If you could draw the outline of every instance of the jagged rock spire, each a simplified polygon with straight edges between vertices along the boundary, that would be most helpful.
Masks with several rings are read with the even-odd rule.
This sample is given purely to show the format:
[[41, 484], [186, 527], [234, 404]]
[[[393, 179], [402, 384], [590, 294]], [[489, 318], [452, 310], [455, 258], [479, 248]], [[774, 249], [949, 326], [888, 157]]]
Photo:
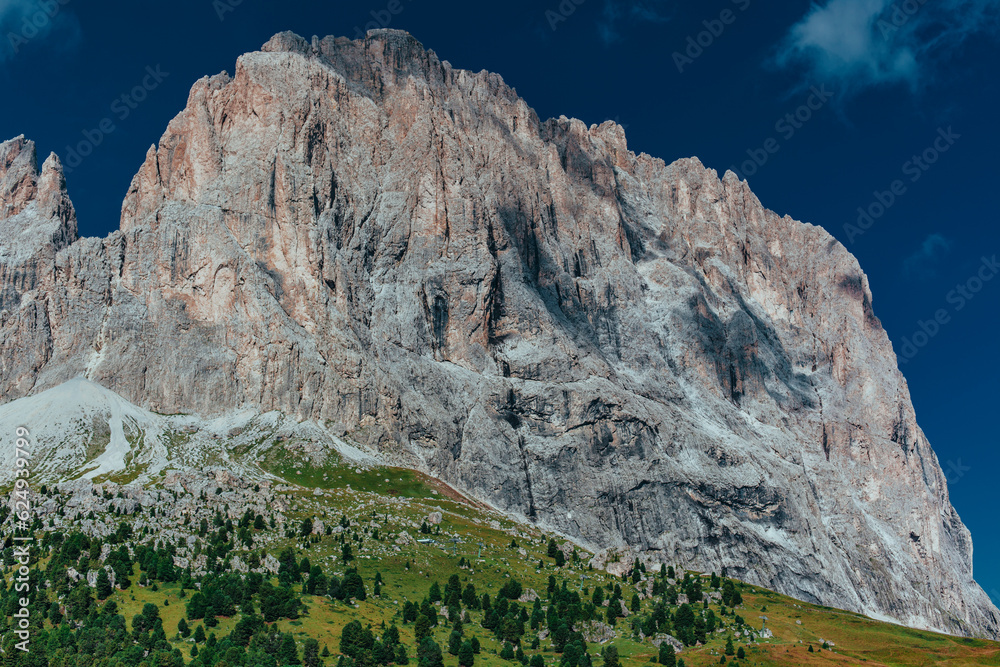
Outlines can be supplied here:
[[75, 211], [66, 190], [66, 184], [61, 162], [54, 153], [47, 157], [39, 173], [35, 143], [22, 136], [0, 143], [0, 251], [5, 257], [29, 259], [41, 252], [56, 252], [66, 247], [77, 239], [77, 223]]

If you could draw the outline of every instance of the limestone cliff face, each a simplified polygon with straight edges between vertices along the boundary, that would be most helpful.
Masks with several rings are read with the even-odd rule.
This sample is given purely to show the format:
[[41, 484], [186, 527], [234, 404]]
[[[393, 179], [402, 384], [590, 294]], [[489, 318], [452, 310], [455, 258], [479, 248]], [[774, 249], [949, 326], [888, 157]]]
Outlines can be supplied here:
[[916, 419], [889, 340], [874, 313], [868, 283], [856, 260], [824, 230], [771, 213], [731, 172], [721, 179], [694, 159], [665, 162], [629, 151], [621, 127], [559, 118], [543, 122], [496, 74], [455, 70], [404, 32], [374, 30], [362, 41], [281, 34], [238, 61], [235, 72], [202, 79], [135, 177], [123, 204], [120, 230], [105, 239], [76, 239], [75, 220], [55, 157], [37, 174], [33, 146], [21, 138], [0, 146], [0, 330], [0, 388], [6, 400], [40, 391], [82, 374], [152, 411], [218, 414], [246, 405], [340, 425], [387, 459], [424, 468], [484, 500], [597, 547], [631, 544], [669, 563], [730, 573], [793, 595], [923, 627], [998, 636], [1000, 615], [973, 580], [970, 536], [949, 501], [944, 475]]

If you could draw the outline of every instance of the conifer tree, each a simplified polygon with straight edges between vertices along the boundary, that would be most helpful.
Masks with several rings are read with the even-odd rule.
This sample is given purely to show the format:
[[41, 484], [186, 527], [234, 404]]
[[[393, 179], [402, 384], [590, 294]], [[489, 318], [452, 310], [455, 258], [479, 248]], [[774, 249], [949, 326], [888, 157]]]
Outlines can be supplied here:
[[297, 647], [294, 638], [291, 633], [284, 633], [282, 636], [281, 644], [277, 654], [280, 664], [285, 665], [300, 665], [301, 661], [299, 657]]
[[620, 663], [619, 659], [618, 650], [614, 645], [606, 645], [602, 652], [602, 656], [604, 660], [604, 667], [620, 667]]
[[659, 647], [658, 659], [660, 664], [666, 667], [675, 667], [676, 661], [675, 651], [672, 645], [668, 641], [663, 641]]
[[472, 645], [470, 641], [463, 641], [458, 652], [458, 664], [462, 667], [473, 667], [475, 659]]
[[420, 643], [417, 651], [418, 667], [444, 667], [442, 651], [437, 643], [429, 637], [425, 637]]
[[99, 600], [106, 600], [112, 593], [112, 586], [108, 575], [106, 569], [102, 567], [99, 569], [96, 582], [96, 595]]
[[319, 652], [318, 641], [313, 638], [308, 638], [304, 641], [303, 656], [303, 663], [304, 667], [319, 667], [323, 664], [319, 656]]

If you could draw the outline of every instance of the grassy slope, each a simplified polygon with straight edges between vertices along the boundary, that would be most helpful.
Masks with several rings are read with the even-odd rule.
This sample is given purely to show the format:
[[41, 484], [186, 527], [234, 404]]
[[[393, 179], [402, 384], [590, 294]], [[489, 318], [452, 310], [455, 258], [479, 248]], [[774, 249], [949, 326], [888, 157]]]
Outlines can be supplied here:
[[[381, 596], [350, 606], [324, 598], [305, 596], [309, 612], [297, 621], [279, 621], [279, 627], [303, 638], [313, 636], [336, 657], [342, 626], [356, 618], [373, 625], [377, 635], [381, 623], [397, 622], [414, 666], [413, 624], [400, 624], [402, 604], [405, 599], [420, 602], [435, 579], [443, 586], [452, 573], [493, 596], [509, 574], [544, 597], [549, 574], [590, 590], [600, 582], [607, 589], [619, 582], [627, 603], [636, 589], [605, 573], [590, 570], [584, 564], [590, 557], [581, 551], [581, 563], [558, 569], [544, 556], [549, 536], [530, 526], [521, 525], [467, 500], [436, 480], [410, 470], [387, 468], [361, 470], [342, 465], [316, 466], [283, 458], [264, 462], [270, 471], [301, 487], [289, 492], [293, 525], [309, 515], [335, 525], [342, 514], [357, 523], [357, 532], [374, 519], [380, 526], [380, 540], [365, 539], [355, 562], [370, 592], [376, 570], [385, 581]], [[1000, 644], [945, 636], [874, 621], [852, 613], [810, 605], [759, 588], [743, 587], [744, 605], [735, 611], [755, 626], [765, 614], [775, 637], [759, 644], [745, 644], [748, 665], [1000, 665]], [[155, 591], [135, 585], [128, 591], [113, 594], [128, 622], [146, 601], [159, 604], [168, 636], [188, 656], [190, 644], [175, 636], [177, 623], [185, 609], [176, 584]], [[656, 652], [652, 645], [631, 640], [629, 619], [619, 619], [617, 644], [625, 667], [647, 665]], [[497, 657], [498, 643], [479, 624], [481, 612], [465, 627], [466, 637], [477, 636], [484, 647], [475, 664], [484, 667], [516, 666]], [[329, 572], [343, 574], [340, 546], [333, 535], [301, 552]], [[444, 518], [436, 545], [395, 544], [396, 535], [402, 530], [419, 539], [419, 523], [431, 511], [442, 511]], [[712, 636], [706, 646], [686, 649], [682, 655], [689, 666], [718, 664], [729, 630]], [[443, 619], [433, 636], [445, 648], [450, 627]], [[224, 619], [213, 631], [220, 637], [230, 631], [237, 619]], [[540, 645], [547, 664], [558, 664], [548, 640]], [[291, 541], [283, 540], [267, 548], [274, 556]], [[463, 556], [473, 562], [473, 569], [458, 569], [457, 562]], [[528, 552], [525, 557], [509, 546], [512, 539]], [[833, 650], [819, 650], [823, 639], [835, 643]], [[446, 653], [446, 666], [455, 667], [458, 659]], [[600, 647], [590, 644], [590, 653], [596, 656]], [[546, 561], [543, 570], [536, 569], [540, 559]], [[651, 602], [643, 601], [644, 613]], [[811, 643], [816, 653], [806, 651]]]

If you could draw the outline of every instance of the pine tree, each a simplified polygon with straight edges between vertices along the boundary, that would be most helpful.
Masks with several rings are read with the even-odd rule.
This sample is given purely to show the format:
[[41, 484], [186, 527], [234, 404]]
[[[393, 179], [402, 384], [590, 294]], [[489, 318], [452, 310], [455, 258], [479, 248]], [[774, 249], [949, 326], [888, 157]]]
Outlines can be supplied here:
[[203, 626], [199, 625], [196, 629], [194, 635], [194, 641], [197, 643], [203, 643], [206, 639], [205, 631]]
[[563, 653], [566, 645], [570, 637], [570, 627], [564, 622], [559, 624], [559, 625], [552, 634], [552, 639], [553, 647], [556, 653]]
[[418, 646], [426, 638], [429, 636], [431, 630], [432, 624], [431, 620], [424, 614], [420, 614], [416, 621], [414, 630]]
[[186, 638], [190, 633], [190, 629], [186, 620], [182, 617], [177, 624], [177, 628], [179, 633], [182, 638]]
[[367, 599], [366, 591], [362, 577], [357, 572], [356, 568], [351, 568], [346, 571], [341, 585], [344, 595], [350, 598], [354, 598], [358, 600], [363, 601]]
[[98, 600], [106, 600], [112, 593], [112, 586], [108, 575], [106, 569], [102, 567], [98, 572], [96, 583], [96, 592]]
[[444, 667], [442, 651], [437, 643], [428, 636], [421, 641], [417, 651], [418, 667]]
[[458, 652], [458, 662], [461, 667], [473, 667], [475, 658], [474, 655], [474, 651], [471, 642], [465, 640], [461, 645]]
[[319, 656], [319, 652], [318, 641], [313, 638], [307, 638], [304, 643], [303, 656], [303, 663], [304, 667], [319, 667], [323, 664]]
[[660, 664], [666, 667], [675, 667], [676, 661], [675, 651], [672, 645], [668, 641], [663, 641], [660, 645], [658, 658]]
[[298, 655], [297, 647], [294, 638], [291, 633], [284, 633], [282, 636], [281, 644], [277, 654], [280, 664], [285, 665], [300, 665], [301, 661]]
[[479, 601], [474, 584], [470, 583], [465, 586], [462, 596], [462, 601], [465, 606], [470, 609], [477, 609], [479, 606]]
[[735, 655], [734, 646], [731, 635], [727, 640], [725, 647], [725, 654], [729, 656]]
[[613, 627], [616, 625], [617, 619], [620, 612], [620, 608], [616, 608], [616, 602], [614, 598], [609, 603], [606, 612], [606, 620], [607, 624]]
[[725, 606], [736, 607], [742, 603], [742, 597], [732, 581], [727, 579], [722, 583], [722, 601]]
[[741, 660], [745, 659], [746, 657], [746, 653], [743, 646], [740, 646], [737, 651], [736, 657]]
[[698, 614], [695, 618], [694, 627], [694, 635], [695, 641], [704, 644], [707, 642], [707, 625], [702, 615]]
[[619, 659], [618, 650], [614, 645], [608, 645], [603, 649], [602, 654], [604, 661], [604, 667], [620, 667], [620, 663]]
[[452, 655], [458, 655], [463, 645], [462, 636], [461, 632], [454, 630], [450, 635], [448, 645], [448, 652]]
[[566, 645], [561, 663], [562, 666], [567, 667], [579, 667], [581, 658], [584, 652], [583, 647], [579, 641], [571, 641]]

